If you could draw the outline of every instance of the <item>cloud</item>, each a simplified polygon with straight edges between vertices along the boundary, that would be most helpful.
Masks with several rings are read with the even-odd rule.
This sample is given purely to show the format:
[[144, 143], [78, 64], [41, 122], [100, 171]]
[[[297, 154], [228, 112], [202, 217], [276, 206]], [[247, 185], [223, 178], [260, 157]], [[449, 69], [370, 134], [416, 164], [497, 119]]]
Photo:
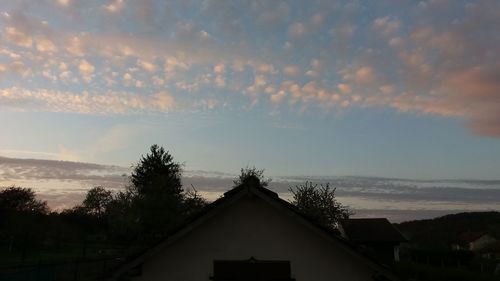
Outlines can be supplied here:
[[300, 74], [300, 70], [299, 66], [295, 65], [288, 65], [284, 67], [283, 71], [286, 75], [291, 76], [298, 76]]
[[32, 38], [28, 35], [19, 30], [15, 27], [6, 27], [4, 30], [4, 36], [7, 41], [14, 44], [27, 48], [31, 47], [33, 42]]
[[81, 59], [79, 63], [78, 68], [82, 77], [86, 82], [90, 82], [92, 79], [92, 74], [93, 74], [95, 69], [94, 65], [93, 65], [86, 60], [85, 59]]
[[94, 186], [101, 185], [114, 190], [122, 189], [128, 181], [128, 177], [123, 175], [129, 175], [130, 169], [122, 167], [79, 162], [36, 159], [29, 159], [9, 158], [0, 156], [0, 186], [2, 187], [14, 185], [33, 188], [37, 193], [37, 197], [43, 200], [47, 200], [51, 208], [56, 209], [68, 208], [81, 203], [87, 190]]
[[271, 27], [278, 25], [280, 23], [286, 22], [287, 18], [289, 17], [291, 12], [290, 7], [286, 2], [282, 1], [276, 1], [276, 3], [268, 3], [262, 2], [258, 4], [257, 11], [258, 15], [256, 21], [260, 24], [264, 24]]
[[389, 18], [391, 17], [385, 16], [387, 17], [380, 17], [375, 19], [373, 23], [373, 27], [384, 35], [390, 35], [398, 31], [401, 25], [401, 22], [397, 20], [393, 20]]
[[225, 79], [222, 75], [216, 75], [215, 80], [216, 81], [214, 81], [217, 87], [225, 87], [226, 84]]
[[169, 93], [164, 91], [151, 95], [140, 95], [123, 92], [108, 92], [104, 94], [91, 94], [88, 92], [78, 93], [57, 91], [45, 89], [32, 90], [14, 87], [0, 90], [0, 101], [1, 107], [24, 110], [30, 109], [39, 111], [60, 112], [70, 112], [84, 114], [128, 114], [154, 112], [166, 112], [172, 110], [175, 104], [174, 99]]
[[[498, 92], [497, 78], [500, 42], [499, 31], [493, 27], [500, 25], [500, 4], [489, 1], [469, 3], [450, 1], [446, 4], [424, 1], [419, 4], [401, 3], [389, 14], [384, 0], [367, 4], [353, 3], [309, 3], [278, 1], [266, 2], [256, 1], [227, 5], [212, 1], [172, 1], [143, 5], [131, 1], [113, 0], [102, 3], [53, 0], [53, 4], [65, 7], [49, 15], [42, 3], [32, 6], [13, 5], [0, 16], [1, 46], [0, 78], [6, 82], [1, 98], [9, 102], [1, 106], [25, 110], [57, 110], [94, 113], [102, 110], [81, 109], [96, 103], [89, 101], [98, 97], [108, 104], [118, 104], [120, 114], [160, 112], [178, 107], [195, 107], [210, 99], [213, 106], [249, 107], [245, 102], [255, 104], [261, 94], [266, 94], [261, 107], [269, 103], [273, 112], [292, 110], [298, 113], [313, 107], [344, 112], [351, 107], [387, 107], [403, 112], [445, 116], [462, 120], [473, 133], [483, 136], [499, 137]], [[36, 97], [31, 100], [22, 94], [12, 94], [12, 86], [21, 85]], [[117, 94], [139, 89], [144, 95]], [[166, 90], [170, 96], [152, 97]], [[84, 88], [93, 93], [82, 99]], [[47, 96], [43, 98], [37, 89], [43, 89]], [[244, 94], [252, 94], [251, 99], [241, 99]], [[114, 98], [124, 98], [125, 102], [110, 101]], [[66, 68], [58, 67], [62, 61]], [[185, 16], [194, 13], [196, 17]]]
[[56, 46], [54, 44], [51, 40], [42, 38], [37, 40], [36, 45], [37, 50], [41, 52], [53, 52], [57, 50]]
[[305, 24], [300, 22], [296, 22], [296, 23], [291, 24], [289, 28], [289, 34], [292, 40], [298, 40], [303, 38], [307, 34], [307, 30]]
[[61, 6], [62, 6], [66, 7], [70, 5], [70, 0], [57, 0], [57, 3]]
[[440, 89], [446, 99], [447, 105], [443, 110], [453, 110], [457, 115], [468, 116], [468, 124], [475, 133], [485, 136], [500, 136], [500, 100], [500, 65], [493, 67], [477, 67], [449, 73], [443, 80]]
[[355, 82], [362, 83], [370, 83], [374, 81], [375, 77], [374, 72], [372, 67], [368, 66], [362, 66], [355, 71], [353, 79]]
[[281, 103], [281, 102], [284, 98], [286, 96], [286, 92], [283, 90], [281, 90], [276, 93], [271, 95], [270, 98], [271, 102], [275, 104]]
[[72, 37], [67, 39], [66, 42], [65, 47], [67, 52], [72, 55], [81, 57], [85, 55], [84, 50], [82, 45], [82, 41], [78, 36], [74, 36]]
[[109, 3], [110, 4], [104, 5], [103, 4], [103, 8], [110, 13], [116, 13], [120, 11], [123, 8], [124, 2], [123, 0], [114, 0]]
[[219, 74], [221, 74], [225, 72], [225, 65], [221, 63], [220, 63], [216, 65], [215, 64], [213, 71], [214, 69], [214, 73]]
[[174, 73], [174, 71], [184, 71], [188, 69], [189, 68], [189, 64], [188, 63], [183, 61], [176, 57], [170, 56], [168, 56], [165, 60], [164, 69], [167, 74], [169, 74], [169, 75]]
[[274, 65], [268, 63], [260, 62], [252, 62], [251, 64], [255, 69], [257, 72], [268, 73], [275, 73], [276, 70], [275, 69]]
[[173, 108], [174, 104], [174, 100], [172, 96], [167, 92], [165, 91], [161, 91], [163, 92], [159, 92], [153, 96], [153, 100], [152, 104], [153, 108], [156, 108], [161, 111], [164, 112], [168, 111]]
[[[375, 75], [370, 79], [385, 96], [377, 98], [366, 93], [365, 105], [388, 106], [393, 107], [402, 112], [414, 112], [460, 118], [476, 135], [491, 137], [500, 137], [500, 116], [497, 109], [500, 105], [500, 92], [498, 54], [493, 50], [500, 47], [500, 40], [491, 27], [500, 24], [500, 20], [492, 14], [500, 11], [500, 5], [492, 5], [486, 1], [482, 1], [471, 7], [466, 7], [465, 18], [451, 26], [444, 26], [441, 22], [431, 20], [424, 23], [415, 25], [407, 36], [392, 37], [388, 42], [397, 55], [396, 62], [402, 65], [398, 70], [398, 74], [384, 79]], [[389, 68], [385, 65], [390, 53], [381, 57], [381, 61], [372, 65], [376, 71], [387, 72]], [[380, 18], [378, 27], [387, 27], [389, 18]], [[362, 83], [365, 79], [361, 79], [364, 75], [357, 75], [357, 82]], [[430, 9], [425, 13], [433, 13]], [[351, 77], [356, 76], [350, 73]]]
[[25, 159], [4, 157], [0, 156], [0, 182], [8, 181], [12, 182], [18, 180], [26, 180], [30, 179], [35, 180], [47, 180], [51, 179], [64, 181], [65, 180], [82, 181], [95, 182], [101, 180], [104, 182], [116, 182], [123, 183], [122, 174], [129, 171], [127, 168], [120, 167], [70, 161], [63, 161], [36, 159]]
[[25, 62], [18, 60], [14, 60], [16, 61], [12, 61], [9, 65], [5, 66], [5, 64], [2, 68], [4, 69], [4, 72], [9, 72], [18, 74], [25, 78], [31, 75], [32, 74], [32, 70], [23, 63]]
[[267, 83], [267, 81], [264, 75], [256, 75], [254, 79], [254, 84], [256, 87], [260, 87], [266, 85]]
[[337, 86], [340, 91], [345, 94], [350, 94], [352, 91], [351, 87], [347, 84], [346, 84], [340, 83], [342, 84], [338, 84]]
[[59, 150], [58, 156], [60, 160], [65, 161], [74, 161], [72, 162], [80, 161], [81, 159], [81, 158], [78, 154], [74, 152], [62, 145], [60, 145], [58, 146]]
[[322, 12], [318, 12], [312, 16], [311, 21], [315, 26], [319, 26], [323, 24], [325, 20], [325, 17], [323, 13]]
[[127, 72], [127, 73], [124, 74], [122, 78], [123, 78], [123, 80], [126, 84], [130, 84], [133, 79], [131, 74]]
[[137, 64], [145, 70], [149, 72], [153, 72], [157, 69], [156, 68], [155, 64], [150, 62], [139, 59], [137, 63]]
[[395, 89], [394, 90], [394, 85], [388, 84], [384, 85], [383, 85], [379, 87], [379, 89], [382, 93], [387, 95], [392, 94], [394, 93]]

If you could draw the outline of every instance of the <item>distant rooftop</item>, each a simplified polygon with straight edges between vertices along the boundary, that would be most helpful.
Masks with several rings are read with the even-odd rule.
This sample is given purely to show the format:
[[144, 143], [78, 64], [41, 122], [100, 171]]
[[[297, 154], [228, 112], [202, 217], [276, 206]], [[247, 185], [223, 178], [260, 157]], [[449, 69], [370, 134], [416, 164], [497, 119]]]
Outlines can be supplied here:
[[346, 219], [340, 220], [340, 224], [345, 234], [349, 240], [359, 243], [366, 242], [403, 242], [408, 240], [385, 218], [360, 218], [358, 219]]
[[462, 244], [465, 244], [476, 241], [478, 239], [487, 234], [486, 232], [472, 232], [468, 231], [470, 232], [465, 232], [460, 234], [457, 238], [458, 242]]

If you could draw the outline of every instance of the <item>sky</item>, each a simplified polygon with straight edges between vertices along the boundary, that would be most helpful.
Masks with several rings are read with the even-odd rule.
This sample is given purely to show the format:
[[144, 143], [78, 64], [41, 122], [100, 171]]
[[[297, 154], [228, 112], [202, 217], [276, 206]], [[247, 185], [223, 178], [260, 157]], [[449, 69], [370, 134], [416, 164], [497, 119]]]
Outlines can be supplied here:
[[244, 166], [264, 168], [269, 176], [353, 176], [434, 180], [500, 180], [500, 1], [429, 0], [341, 1], [201, 1], [111, 0], [107, 1], [45, 0], [34, 1], [6, 0], [0, 3], [0, 163], [3, 185], [18, 182], [12, 162], [33, 159], [71, 163], [90, 163], [126, 169], [135, 164], [153, 143], [162, 145], [188, 170], [235, 174]]

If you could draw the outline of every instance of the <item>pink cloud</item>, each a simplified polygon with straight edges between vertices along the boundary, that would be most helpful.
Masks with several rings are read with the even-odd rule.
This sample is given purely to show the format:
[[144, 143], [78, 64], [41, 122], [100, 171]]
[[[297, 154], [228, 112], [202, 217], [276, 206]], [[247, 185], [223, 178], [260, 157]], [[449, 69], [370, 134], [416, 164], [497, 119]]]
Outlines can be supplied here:
[[500, 137], [500, 65], [492, 67], [475, 67], [455, 72], [450, 73], [443, 82], [441, 89], [446, 93], [451, 104], [455, 104], [462, 107], [462, 114], [468, 118], [467, 123], [472, 130], [479, 135]]

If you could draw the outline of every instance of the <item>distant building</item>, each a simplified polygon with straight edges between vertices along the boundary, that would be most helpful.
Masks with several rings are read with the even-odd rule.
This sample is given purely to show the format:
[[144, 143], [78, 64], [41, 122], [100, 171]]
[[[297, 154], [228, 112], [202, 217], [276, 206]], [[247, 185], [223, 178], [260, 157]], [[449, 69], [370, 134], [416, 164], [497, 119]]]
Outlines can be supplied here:
[[493, 237], [489, 234], [485, 232], [469, 232], [471, 231], [460, 234], [457, 238], [456, 241], [452, 246], [452, 249], [459, 250], [468, 250], [476, 252], [480, 251], [489, 246], [494, 244], [499, 241]]
[[165, 280], [199, 281], [204, 280], [227, 281], [295, 281], [325, 281], [329, 280], [348, 281], [398, 280], [394, 275], [376, 261], [357, 251], [355, 247], [331, 230], [317, 225], [302, 215], [293, 205], [279, 198], [277, 194], [257, 184], [246, 183], [225, 193], [223, 197], [210, 204], [202, 213], [185, 224], [161, 243], [124, 264], [113, 276], [113, 280], [156, 281]]
[[342, 236], [358, 246], [360, 250], [372, 255], [386, 263], [390, 263], [394, 261], [399, 261], [399, 254], [400, 244], [408, 240], [385, 218], [360, 218], [358, 219], [345, 219], [340, 221], [339, 228]]

